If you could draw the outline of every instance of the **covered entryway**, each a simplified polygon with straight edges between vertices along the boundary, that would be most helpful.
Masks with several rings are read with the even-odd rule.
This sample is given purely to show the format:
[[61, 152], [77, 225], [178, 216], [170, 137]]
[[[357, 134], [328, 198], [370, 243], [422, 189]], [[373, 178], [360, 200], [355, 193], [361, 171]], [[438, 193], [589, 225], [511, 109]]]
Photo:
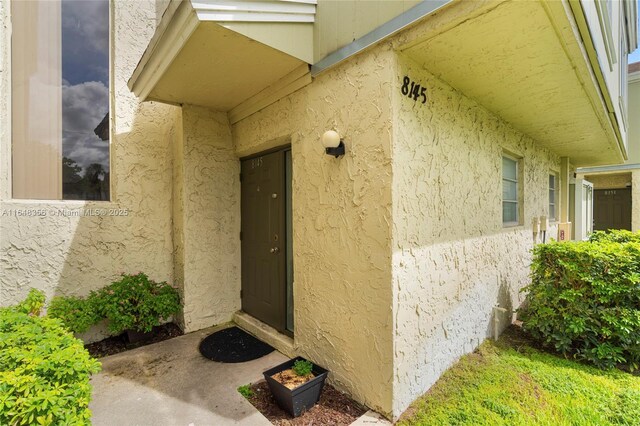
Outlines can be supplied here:
[[631, 188], [625, 188], [623, 189], [602, 189], [594, 191], [594, 230], [620, 229], [631, 230]]
[[291, 335], [293, 331], [292, 285], [291, 214], [291, 152], [288, 147], [242, 160], [241, 167], [241, 229], [242, 289], [241, 296], [242, 310], [281, 332]]
[[632, 171], [623, 172], [613, 166], [608, 167], [585, 169], [580, 170], [590, 171], [592, 170], [599, 173], [594, 173], [584, 174], [583, 177], [593, 183], [594, 190], [593, 203], [593, 229], [598, 230], [619, 229], [632, 230]]

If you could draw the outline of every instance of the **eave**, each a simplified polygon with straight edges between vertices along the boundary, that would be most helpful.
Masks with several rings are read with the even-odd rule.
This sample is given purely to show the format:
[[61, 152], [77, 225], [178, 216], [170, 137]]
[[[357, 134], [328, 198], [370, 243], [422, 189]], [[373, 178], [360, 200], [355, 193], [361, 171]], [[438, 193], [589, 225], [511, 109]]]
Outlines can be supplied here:
[[313, 22], [315, 17], [315, 0], [270, 1], [196, 0], [171, 0], [149, 44], [128, 83], [129, 88], [142, 100], [151, 100], [174, 104], [191, 104], [229, 112], [232, 120], [240, 119], [273, 101], [275, 96], [289, 93], [311, 82], [308, 64], [312, 59]]

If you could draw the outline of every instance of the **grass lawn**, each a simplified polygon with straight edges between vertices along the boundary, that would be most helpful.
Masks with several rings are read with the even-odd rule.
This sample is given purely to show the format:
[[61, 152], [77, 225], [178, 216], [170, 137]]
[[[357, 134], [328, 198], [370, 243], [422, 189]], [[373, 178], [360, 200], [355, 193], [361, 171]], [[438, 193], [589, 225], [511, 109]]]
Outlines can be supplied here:
[[487, 341], [474, 353], [464, 357], [444, 374], [437, 383], [402, 416], [399, 425], [620, 425], [640, 425], [640, 377], [617, 370], [603, 371], [535, 349], [512, 326], [498, 342]]

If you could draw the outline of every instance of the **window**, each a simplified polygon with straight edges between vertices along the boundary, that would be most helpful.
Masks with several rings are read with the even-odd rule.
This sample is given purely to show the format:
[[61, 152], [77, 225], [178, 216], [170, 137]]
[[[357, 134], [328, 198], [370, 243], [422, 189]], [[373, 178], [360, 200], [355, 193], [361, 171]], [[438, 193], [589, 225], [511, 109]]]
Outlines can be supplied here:
[[[617, 61], [615, 50], [615, 43], [614, 43], [612, 27], [613, 7], [612, 0], [596, 0], [595, 4], [600, 25], [600, 31], [604, 45], [608, 61], [608, 67], [609, 71], [613, 71], [613, 66]], [[605, 69], [604, 65], [602, 68]]]
[[519, 199], [519, 161], [516, 159], [505, 155], [502, 159], [502, 173], [503, 195], [502, 199], [503, 215], [503, 225], [509, 226], [518, 225], [520, 221], [520, 214], [519, 210], [520, 206]]
[[109, 198], [109, 0], [55, 0], [15, 1], [11, 3], [12, 25], [12, 175], [14, 198], [105, 200]]
[[549, 208], [548, 217], [549, 221], [555, 221], [557, 218], [558, 193], [558, 181], [557, 174], [551, 173], [549, 176]]

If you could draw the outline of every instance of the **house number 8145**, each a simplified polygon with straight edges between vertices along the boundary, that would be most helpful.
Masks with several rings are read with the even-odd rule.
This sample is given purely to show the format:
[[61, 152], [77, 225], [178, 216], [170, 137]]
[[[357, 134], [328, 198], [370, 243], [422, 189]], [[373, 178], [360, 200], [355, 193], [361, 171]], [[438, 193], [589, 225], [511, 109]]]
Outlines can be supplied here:
[[421, 97], [422, 99], [422, 104], [425, 104], [427, 99], [426, 94], [426, 88], [415, 82], [411, 80], [408, 76], [404, 76], [403, 80], [403, 84], [401, 87], [401, 93], [406, 96], [416, 101]]

